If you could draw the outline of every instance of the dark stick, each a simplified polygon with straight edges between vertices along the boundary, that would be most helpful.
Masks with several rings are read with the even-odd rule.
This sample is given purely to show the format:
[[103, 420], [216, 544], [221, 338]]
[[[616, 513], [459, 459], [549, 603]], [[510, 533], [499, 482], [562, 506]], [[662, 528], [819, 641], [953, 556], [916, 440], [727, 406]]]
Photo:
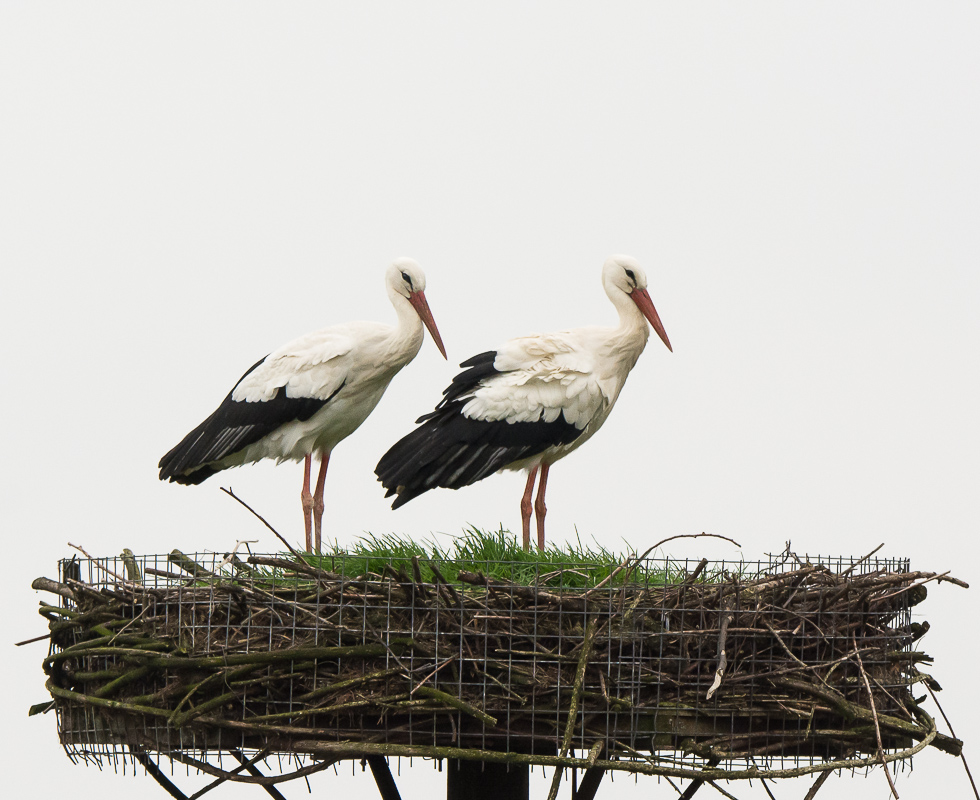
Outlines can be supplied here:
[[804, 800], [812, 800], [823, 785], [833, 773], [832, 769], [820, 774], [807, 793]]
[[[248, 760], [240, 750], [235, 749], [230, 751], [231, 754], [245, 769], [250, 774], [257, 777], [262, 777], [262, 774], [254, 764], [254, 760]], [[274, 800], [285, 800], [285, 798], [275, 786], [267, 785], [263, 787]]]
[[893, 781], [885, 759], [881, 736], [881, 732], [876, 707], [869, 680], [857, 647], [856, 638], [852, 631], [852, 641], [854, 645], [855, 655], [864, 684], [867, 691], [873, 717], [877, 741], [878, 752], [885, 774], [894, 797], [898, 800], [899, 796]]
[[723, 539], [733, 544], [737, 547], [741, 548], [740, 544], [734, 540], [726, 536], [702, 532], [698, 534], [682, 534], [669, 537], [658, 542], [650, 548], [649, 548], [647, 552], [656, 548], [667, 542], [681, 538], [692, 538], [709, 537]]
[[[948, 718], [930, 686], [925, 682], [926, 687], [939, 710], [950, 731], [951, 736], [955, 739], [956, 735]], [[971, 786], [973, 789], [975, 797], [980, 800], [980, 794], [975, 783], [964, 754], [961, 751], [960, 757], [963, 762], [964, 768], [970, 781]]]
[[883, 547], [885, 543], [881, 543], [869, 553], [854, 563], [840, 574], [842, 578], [846, 576], [857, 567], [861, 564], [866, 561]]
[[224, 783], [233, 776], [251, 767], [255, 771], [249, 770], [251, 774], [262, 777], [260, 772], [252, 766], [264, 757], [268, 754], [268, 747], [260, 751], [252, 760], [247, 760], [243, 758], [239, 758], [240, 766], [226, 773], [225, 776], [219, 778], [192, 795], [188, 800], [196, 800], [213, 789]]
[[586, 770], [583, 776], [581, 783], [573, 794], [573, 800], [594, 800], [595, 795], [600, 784], [605, 774], [606, 770], [598, 767], [593, 767]]
[[713, 788], [724, 796], [730, 800], [737, 800], [734, 795], [733, 795], [722, 788], [713, 780], [709, 780], [707, 783]]
[[715, 675], [715, 679], [712, 685], [707, 692], [706, 699], [710, 699], [719, 687], [724, 676], [728, 663], [726, 646], [727, 642], [727, 630], [732, 615], [730, 602], [726, 600], [723, 605], [723, 610], [721, 615], [718, 644], [719, 660]]
[[[702, 779], [693, 780], [678, 800], [690, 800], [706, 781]], [[716, 758], [711, 758], [708, 762], [708, 766], [715, 766], [720, 763], [720, 759]]]
[[131, 750], [133, 757], [144, 767], [145, 771], [153, 777], [164, 790], [177, 800], [188, 800], [187, 796], [176, 787], [162, 772], [157, 765], [152, 762], [148, 755], [140, 750]]
[[15, 646], [20, 647], [29, 644], [35, 643], [39, 641], [50, 639], [51, 633], [36, 637], [30, 639], [15, 643], [14, 647]]
[[237, 501], [247, 509], [269, 529], [288, 549], [295, 558], [303, 563], [308, 563], [301, 556], [275, 528], [248, 504], [234, 493], [231, 488], [221, 487], [221, 490]]
[[366, 758], [381, 794], [382, 800], [401, 800], [398, 790], [385, 757], [377, 755], [373, 755]]
[[241, 767], [231, 771], [222, 770], [211, 765], [204, 761], [191, 757], [180, 751], [176, 751], [170, 754], [171, 758], [193, 767], [206, 774], [230, 781], [268, 786], [310, 775], [323, 770], [333, 765], [338, 759], [333, 757], [318, 761], [311, 765], [298, 769], [291, 773], [284, 775], [257, 777], [239, 775]]

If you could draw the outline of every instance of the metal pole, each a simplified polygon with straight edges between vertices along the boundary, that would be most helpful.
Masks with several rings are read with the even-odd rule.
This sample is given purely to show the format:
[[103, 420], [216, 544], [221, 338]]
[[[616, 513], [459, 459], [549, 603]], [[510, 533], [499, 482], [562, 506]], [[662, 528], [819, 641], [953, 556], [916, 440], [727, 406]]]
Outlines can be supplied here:
[[163, 773], [155, 763], [151, 760], [147, 754], [140, 750], [131, 749], [132, 755], [144, 768], [148, 774], [152, 777], [176, 800], [188, 800], [187, 796], [176, 787]]
[[447, 800], [529, 800], [529, 767], [525, 765], [512, 765], [449, 759], [447, 767]]
[[372, 771], [383, 800], [401, 800], [400, 796], [386, 758], [379, 755], [367, 756], [366, 759]]
[[573, 800], [593, 800], [605, 773], [605, 769], [597, 767], [591, 767], [586, 770], [581, 783], [573, 793]]

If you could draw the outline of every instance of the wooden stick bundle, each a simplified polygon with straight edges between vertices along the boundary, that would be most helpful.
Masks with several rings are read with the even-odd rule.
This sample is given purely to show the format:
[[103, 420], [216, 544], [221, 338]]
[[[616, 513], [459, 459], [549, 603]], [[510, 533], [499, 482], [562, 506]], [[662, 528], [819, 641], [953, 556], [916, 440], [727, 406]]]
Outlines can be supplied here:
[[[780, 777], [895, 761], [930, 745], [958, 756], [962, 742], [940, 734], [912, 694], [917, 682], [936, 683], [918, 668], [931, 658], [911, 648], [924, 629], [910, 622], [908, 608], [923, 598], [928, 580], [957, 580], [934, 573], [873, 571], [853, 575], [810, 564], [778, 574], [713, 575], [704, 566], [672, 583], [658, 582], [641, 568], [622, 572], [625, 581], [587, 589], [513, 585], [461, 570], [451, 583], [436, 564], [437, 583], [422, 583], [419, 564], [351, 578], [284, 556], [260, 557], [212, 571], [181, 554], [170, 561], [186, 575], [144, 567], [139, 581], [113, 576], [97, 587], [72, 580], [35, 582], [58, 596], [62, 605], [41, 604], [41, 613], [48, 619], [53, 649], [44, 662], [65, 745], [92, 748], [93, 718], [104, 744], [175, 754], [194, 749], [305, 753], [328, 759], [374, 755], [410, 755], [545, 764], [558, 767], [592, 766], [701, 780]], [[577, 758], [575, 751], [603, 752], [604, 760]]]

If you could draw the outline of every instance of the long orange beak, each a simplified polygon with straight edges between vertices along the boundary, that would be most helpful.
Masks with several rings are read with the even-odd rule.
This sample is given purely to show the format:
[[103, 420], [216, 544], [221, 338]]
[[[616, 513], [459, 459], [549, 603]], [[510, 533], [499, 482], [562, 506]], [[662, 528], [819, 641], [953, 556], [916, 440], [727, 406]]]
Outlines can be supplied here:
[[423, 291], [417, 291], [410, 294], [408, 298], [410, 302], [417, 312], [420, 318], [428, 330], [441, 354], [448, 360], [442, 340], [434, 320]]
[[630, 296], [669, 350], [672, 352], [672, 348], [662, 323], [649, 295], [648, 290], [637, 288], [631, 292]]

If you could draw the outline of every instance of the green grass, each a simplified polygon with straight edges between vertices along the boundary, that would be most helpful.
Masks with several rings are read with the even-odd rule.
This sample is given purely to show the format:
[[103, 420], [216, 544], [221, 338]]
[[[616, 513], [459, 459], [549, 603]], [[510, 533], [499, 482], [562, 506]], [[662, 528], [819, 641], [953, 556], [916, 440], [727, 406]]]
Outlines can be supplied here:
[[[433, 582], [432, 561], [446, 579], [453, 581], [460, 570], [479, 572], [492, 579], [523, 585], [544, 585], [553, 587], [588, 588], [600, 583], [629, 558], [635, 558], [636, 552], [631, 548], [620, 554], [597, 544], [586, 546], [580, 540], [559, 547], [552, 543], [543, 551], [534, 548], [525, 552], [513, 534], [502, 528], [496, 531], [483, 531], [471, 526], [445, 548], [433, 540], [417, 541], [392, 534], [364, 536], [351, 546], [343, 548], [335, 544], [333, 549], [319, 556], [306, 556], [309, 560], [325, 569], [348, 577], [379, 576], [389, 567], [408, 576], [413, 574], [412, 558], [418, 556], [423, 581]], [[682, 578], [683, 569], [653, 569], [644, 565], [640, 574], [633, 570], [621, 570], [613, 582], [618, 585], [624, 579], [662, 584]]]

